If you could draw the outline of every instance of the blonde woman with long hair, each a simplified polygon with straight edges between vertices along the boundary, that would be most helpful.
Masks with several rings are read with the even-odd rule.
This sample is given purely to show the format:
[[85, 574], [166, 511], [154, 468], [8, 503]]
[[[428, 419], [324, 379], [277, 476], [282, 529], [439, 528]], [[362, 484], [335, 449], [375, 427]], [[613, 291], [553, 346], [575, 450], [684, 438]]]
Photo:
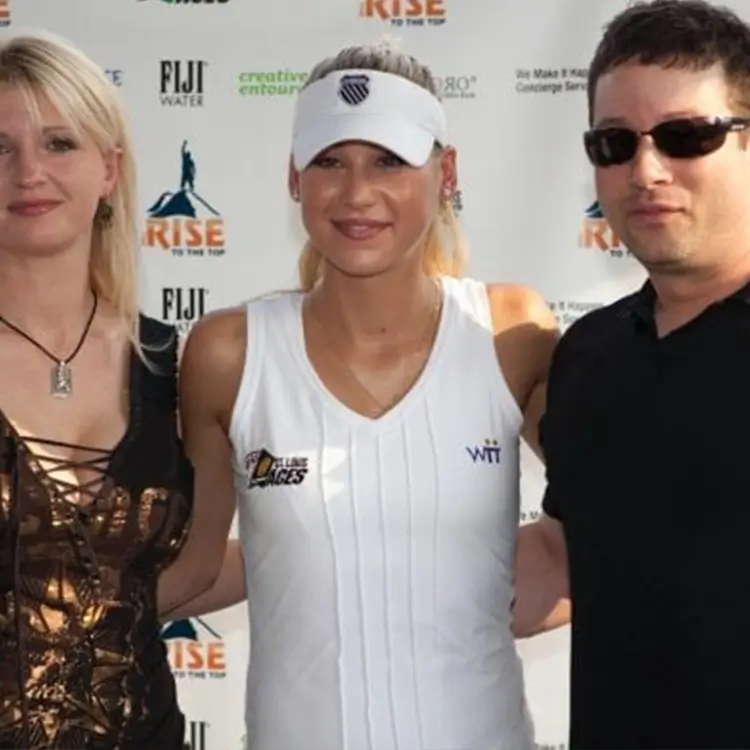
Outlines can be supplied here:
[[[164, 650], [157, 616], [208, 588], [219, 571], [230, 519], [206, 513], [206, 500], [193, 501], [193, 473], [177, 430], [177, 344], [174, 330], [139, 313], [134, 158], [117, 92], [100, 69], [68, 42], [45, 35], [29, 35], [0, 43], [0, 484], [0, 748], [117, 750], [176, 750], [184, 745], [184, 719], [176, 703], [174, 682]], [[186, 536], [193, 513], [197, 530]]]
[[[300, 290], [257, 298], [242, 307], [209, 315], [192, 331], [183, 360], [186, 439], [207, 444], [194, 452], [198, 480], [218, 471], [208, 438], [219, 424], [231, 449], [239, 507], [240, 549], [233, 544], [215, 588], [182, 610], [187, 615], [224, 606], [248, 595], [251, 626], [251, 655], [247, 685], [247, 746], [253, 750], [468, 749], [531, 750], [533, 736], [512, 629], [514, 553], [519, 516], [519, 437], [524, 433], [533, 445], [556, 328], [554, 317], [536, 292], [515, 285], [488, 285], [463, 277], [464, 246], [451, 203], [457, 186], [456, 150], [449, 144], [445, 114], [430, 71], [415, 59], [385, 46], [349, 48], [315, 66], [296, 104], [288, 185], [309, 237], [300, 261]], [[235, 495], [228, 491], [220, 507], [231, 507]]]

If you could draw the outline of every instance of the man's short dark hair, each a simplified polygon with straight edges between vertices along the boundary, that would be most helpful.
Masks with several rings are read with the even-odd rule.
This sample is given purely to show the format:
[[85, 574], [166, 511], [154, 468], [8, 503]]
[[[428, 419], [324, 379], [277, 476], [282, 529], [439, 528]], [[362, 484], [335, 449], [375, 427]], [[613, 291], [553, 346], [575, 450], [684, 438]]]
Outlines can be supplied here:
[[733, 93], [736, 105], [745, 110], [750, 109], [750, 27], [730, 9], [697, 0], [654, 0], [650, 2], [635, 2], [615, 17], [606, 27], [589, 68], [588, 79], [588, 99], [589, 121], [592, 122], [595, 89], [600, 77], [621, 65], [630, 62], [647, 65], [652, 64], [689, 70], [702, 71], [719, 64], [723, 67], [728, 84]]

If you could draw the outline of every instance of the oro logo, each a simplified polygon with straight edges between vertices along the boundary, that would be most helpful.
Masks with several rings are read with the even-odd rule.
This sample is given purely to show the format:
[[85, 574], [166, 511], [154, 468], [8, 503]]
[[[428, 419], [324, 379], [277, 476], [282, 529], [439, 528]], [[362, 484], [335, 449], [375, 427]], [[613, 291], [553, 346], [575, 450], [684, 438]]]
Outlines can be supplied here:
[[477, 75], [450, 75], [446, 76], [441, 76], [436, 78], [438, 94], [441, 99], [473, 99], [476, 97], [475, 88], [477, 81]]

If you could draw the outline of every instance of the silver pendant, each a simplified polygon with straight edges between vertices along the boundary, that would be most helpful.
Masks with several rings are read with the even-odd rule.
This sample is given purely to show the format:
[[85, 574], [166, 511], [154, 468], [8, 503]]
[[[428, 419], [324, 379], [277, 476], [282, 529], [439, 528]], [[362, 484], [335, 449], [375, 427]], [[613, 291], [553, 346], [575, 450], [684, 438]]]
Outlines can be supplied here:
[[64, 362], [59, 362], [51, 370], [50, 392], [53, 397], [62, 399], [67, 398], [72, 394], [72, 372], [69, 366]]

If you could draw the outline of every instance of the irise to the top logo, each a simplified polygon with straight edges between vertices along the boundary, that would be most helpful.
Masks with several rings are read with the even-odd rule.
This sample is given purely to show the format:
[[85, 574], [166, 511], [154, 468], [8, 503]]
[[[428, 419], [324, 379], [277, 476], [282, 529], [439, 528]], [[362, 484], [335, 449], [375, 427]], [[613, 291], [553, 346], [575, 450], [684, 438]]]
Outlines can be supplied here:
[[426, 23], [430, 25], [442, 25], [446, 19], [445, 0], [360, 0], [360, 16], [367, 18], [389, 21], [393, 25], [422, 26]]
[[585, 249], [605, 252], [612, 257], [620, 258], [629, 256], [629, 252], [604, 216], [598, 201], [594, 201], [586, 210], [582, 223], [579, 238], [579, 245]]
[[196, 164], [187, 141], [183, 141], [181, 152], [181, 169], [180, 186], [177, 191], [164, 191], [149, 209], [143, 241], [145, 247], [168, 251], [177, 256], [222, 256], [225, 252], [224, 222], [218, 211], [195, 191], [196, 172]]

